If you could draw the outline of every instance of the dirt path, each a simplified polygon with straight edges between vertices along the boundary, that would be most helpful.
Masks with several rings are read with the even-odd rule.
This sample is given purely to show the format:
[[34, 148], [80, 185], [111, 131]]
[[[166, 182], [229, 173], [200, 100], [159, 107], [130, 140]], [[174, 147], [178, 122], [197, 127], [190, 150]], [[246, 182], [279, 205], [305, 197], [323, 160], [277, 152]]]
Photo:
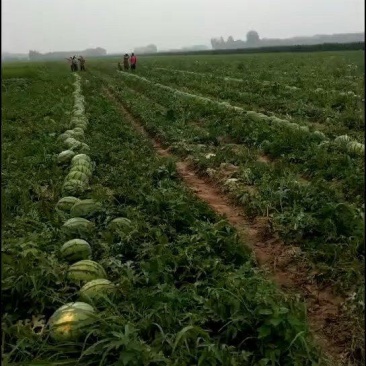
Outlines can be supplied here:
[[[177, 171], [185, 183], [200, 199], [204, 201], [218, 214], [224, 216], [237, 230], [243, 242], [252, 249], [259, 265], [268, 272], [268, 276], [276, 282], [284, 291], [294, 294], [299, 294], [306, 302], [308, 317], [313, 334], [318, 343], [331, 360], [332, 366], [343, 365], [352, 365], [349, 361], [350, 342], [352, 341], [352, 328], [342, 310], [342, 304], [345, 299], [336, 296], [332, 293], [331, 288], [326, 288], [316, 283], [311, 272], [311, 267], [306, 261], [300, 248], [286, 245], [270, 231], [270, 223], [267, 217], [258, 218], [251, 222], [246, 219], [242, 209], [238, 207], [209, 180], [199, 176], [187, 162], [179, 161], [176, 165]], [[167, 157], [173, 156], [168, 149], [164, 149], [160, 143], [147, 133], [143, 126], [131, 114], [113, 95], [113, 90], [103, 88], [104, 93], [117, 107], [125, 119], [152, 142], [155, 149], [160, 156]]]

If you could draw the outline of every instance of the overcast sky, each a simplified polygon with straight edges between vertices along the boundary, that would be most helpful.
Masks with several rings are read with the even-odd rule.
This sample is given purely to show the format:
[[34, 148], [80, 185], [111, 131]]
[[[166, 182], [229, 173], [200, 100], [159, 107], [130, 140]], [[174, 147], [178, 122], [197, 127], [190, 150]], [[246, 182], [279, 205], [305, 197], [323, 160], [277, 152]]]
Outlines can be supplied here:
[[231, 35], [236, 39], [246, 39], [246, 33], [252, 29], [256, 30], [262, 38], [283, 38], [300, 35], [328, 34], [364, 31], [364, 0], [186, 0], [2, 0], [2, 51], [26, 53], [31, 49], [41, 52], [79, 50], [97, 47], [104, 47], [108, 53], [123, 52], [131, 52], [134, 47], [155, 43], [159, 50], [199, 44], [210, 45], [210, 38], [222, 36], [225, 38]]

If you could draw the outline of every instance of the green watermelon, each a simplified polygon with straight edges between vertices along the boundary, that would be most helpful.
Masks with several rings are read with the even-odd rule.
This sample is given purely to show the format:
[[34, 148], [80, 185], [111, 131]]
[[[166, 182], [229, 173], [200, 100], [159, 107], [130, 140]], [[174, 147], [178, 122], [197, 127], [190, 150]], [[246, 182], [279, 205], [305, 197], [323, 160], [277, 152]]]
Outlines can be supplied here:
[[82, 131], [73, 129], [71, 130], [66, 130], [65, 133], [70, 134], [70, 137], [73, 137], [78, 140], [83, 140], [84, 138], [84, 132], [85, 131], [81, 130]]
[[86, 165], [76, 164], [78, 165], [73, 165], [70, 170], [70, 173], [75, 171], [84, 173], [86, 175], [90, 178], [92, 175], [92, 170]]
[[87, 334], [90, 327], [95, 321], [95, 309], [90, 305], [83, 302], [77, 302], [73, 303], [69, 303], [60, 307], [51, 317], [48, 323], [51, 337], [57, 341], [76, 341], [81, 338], [84, 334]]
[[72, 137], [69, 133], [65, 132], [61, 134], [60, 134], [58, 138], [56, 139], [59, 141], [63, 142], [67, 139], [71, 137]]
[[78, 154], [76, 155], [72, 158], [72, 159], [71, 163], [74, 164], [78, 161], [83, 160], [85, 160], [89, 162], [90, 163], [92, 163], [92, 161], [90, 157], [88, 155], [84, 154]]
[[66, 180], [62, 188], [64, 193], [67, 194], [75, 195], [79, 195], [86, 191], [88, 188], [88, 186], [86, 182], [78, 180], [72, 179], [68, 179], [70, 180]]
[[91, 216], [102, 209], [102, 208], [101, 204], [97, 202], [92, 199], [84, 199], [86, 200], [81, 200], [75, 203], [71, 209], [70, 214], [74, 217], [87, 217]]
[[323, 132], [319, 131], [317, 131], [317, 130], [313, 132], [314, 135], [323, 140], [326, 138], [325, 134]]
[[86, 160], [79, 160], [73, 163], [71, 163], [71, 168], [75, 168], [74, 167], [82, 165], [86, 167], [90, 170], [92, 171], [93, 169], [93, 164]]
[[363, 156], [365, 151], [365, 147], [364, 144], [354, 141], [350, 142], [349, 142], [347, 146], [348, 151], [351, 153]]
[[334, 142], [337, 143], [342, 144], [346, 144], [352, 141], [352, 139], [347, 135], [342, 135], [335, 138]]
[[64, 197], [60, 199], [56, 205], [56, 209], [62, 211], [69, 212], [74, 204], [79, 201], [79, 199], [75, 197], [71, 196], [67, 196], [69, 197]]
[[60, 250], [62, 258], [70, 262], [73, 262], [85, 259], [90, 259], [92, 251], [90, 246], [88, 242], [82, 239], [72, 239], [63, 244]]
[[69, 235], [82, 235], [89, 234], [93, 231], [95, 226], [94, 223], [84, 218], [76, 217], [75, 217], [68, 220], [63, 224], [62, 228], [63, 232]]
[[71, 180], [76, 180], [84, 182], [86, 185], [89, 181], [89, 177], [85, 174], [83, 172], [77, 171], [73, 171], [68, 174], [65, 179], [65, 182]]
[[112, 282], [107, 279], [96, 279], [88, 282], [80, 289], [79, 293], [82, 300], [88, 303], [98, 303], [105, 297], [111, 296], [116, 292], [116, 288]]
[[75, 154], [75, 152], [71, 150], [67, 150], [63, 151], [59, 154], [57, 159], [59, 164], [69, 163], [74, 156]]
[[82, 143], [80, 147], [77, 148], [78, 152], [83, 153], [88, 153], [90, 152], [90, 148], [89, 145], [85, 144], [87, 143]]
[[78, 283], [81, 282], [87, 282], [96, 279], [104, 279], [107, 277], [106, 273], [104, 269], [101, 265], [94, 261], [90, 260], [80, 260], [70, 266], [67, 272], [67, 277], [70, 281]]
[[128, 219], [123, 217], [119, 217], [114, 219], [109, 222], [108, 227], [111, 229], [120, 229], [129, 228], [131, 225], [131, 220]]
[[64, 145], [69, 149], [75, 148], [81, 146], [82, 143], [78, 140], [74, 139], [76, 138], [71, 137], [67, 138], [64, 142]]

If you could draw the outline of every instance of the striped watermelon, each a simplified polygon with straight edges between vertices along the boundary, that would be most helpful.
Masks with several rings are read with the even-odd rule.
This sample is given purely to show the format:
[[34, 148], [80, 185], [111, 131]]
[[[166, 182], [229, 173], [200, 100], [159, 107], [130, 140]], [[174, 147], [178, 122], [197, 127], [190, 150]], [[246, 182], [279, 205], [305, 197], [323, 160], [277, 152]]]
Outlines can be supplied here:
[[101, 265], [94, 261], [90, 260], [80, 260], [70, 266], [67, 273], [67, 277], [70, 281], [78, 283], [79, 282], [87, 282], [96, 279], [104, 279], [107, 277], [106, 273], [104, 269]]
[[71, 168], [82, 165], [86, 167], [90, 170], [92, 171], [93, 167], [92, 163], [88, 162], [90, 161], [84, 160], [79, 160], [73, 163], [71, 163]]
[[60, 250], [61, 256], [66, 260], [70, 262], [73, 262], [85, 259], [89, 259], [91, 256], [92, 251], [90, 246], [88, 242], [84, 240], [80, 239], [72, 239], [63, 244]]
[[59, 164], [69, 163], [74, 156], [75, 154], [75, 152], [71, 150], [65, 150], [60, 153], [57, 158]]
[[71, 180], [76, 180], [84, 182], [84, 183], [88, 183], [89, 181], [89, 177], [85, 174], [83, 172], [77, 171], [73, 171], [68, 174], [65, 179], [65, 182]]
[[81, 172], [88, 176], [90, 178], [92, 175], [92, 171], [88, 166], [80, 164], [79, 164], [72, 166], [70, 170], [70, 173], [76, 171]]
[[90, 221], [84, 218], [76, 217], [68, 220], [63, 224], [62, 229], [65, 234], [70, 235], [87, 235], [91, 233], [94, 229], [95, 225]]
[[102, 207], [101, 204], [97, 202], [92, 199], [84, 199], [86, 200], [81, 200], [75, 203], [71, 209], [70, 214], [74, 217], [87, 217], [91, 216], [97, 212], [101, 210]]
[[88, 188], [88, 184], [85, 182], [78, 180], [72, 179], [66, 180], [62, 188], [63, 189], [63, 193], [67, 194], [76, 195], [76, 196], [81, 194], [87, 190]]
[[75, 148], [77, 146], [81, 145], [81, 142], [72, 137], [67, 138], [64, 142], [64, 144], [67, 148], [72, 149], [70, 148]]
[[90, 163], [92, 162], [91, 158], [88, 155], [84, 154], [78, 154], [74, 156], [71, 162], [73, 164], [77, 162], [77, 161], [84, 160], [88, 161]]
[[56, 210], [65, 211], [65, 212], [69, 212], [74, 204], [79, 201], [79, 199], [75, 197], [71, 196], [67, 196], [69, 197], [64, 197], [60, 199], [56, 205]]
[[81, 153], [88, 153], [90, 152], [90, 148], [89, 145], [85, 144], [87, 143], [82, 143], [80, 147], [77, 148], [77, 151]]
[[108, 227], [113, 230], [124, 229], [130, 228], [131, 226], [131, 220], [128, 219], [123, 217], [119, 217], [114, 219], [109, 222]]
[[58, 141], [65, 142], [65, 140], [71, 137], [72, 137], [69, 133], [65, 132], [61, 134], [60, 134], [58, 138], [57, 139]]
[[116, 292], [116, 288], [112, 282], [107, 279], [96, 279], [88, 282], [81, 288], [79, 293], [82, 300], [88, 303], [98, 303], [105, 297], [111, 296]]
[[57, 341], [76, 341], [89, 331], [90, 325], [94, 323], [95, 319], [95, 309], [90, 305], [83, 302], [77, 302], [64, 305], [57, 309], [50, 319], [48, 325], [50, 329], [50, 334], [53, 339]]
[[78, 131], [74, 129], [70, 130], [67, 130], [63, 133], [68, 134], [71, 136], [69, 137], [73, 137], [78, 140], [83, 140], [84, 138], [84, 131], [80, 130]]

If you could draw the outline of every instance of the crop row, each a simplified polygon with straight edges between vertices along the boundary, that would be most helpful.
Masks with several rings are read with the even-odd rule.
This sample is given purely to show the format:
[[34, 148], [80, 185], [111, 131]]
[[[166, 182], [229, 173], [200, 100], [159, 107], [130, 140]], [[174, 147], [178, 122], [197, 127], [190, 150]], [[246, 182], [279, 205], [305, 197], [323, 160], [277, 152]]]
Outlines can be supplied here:
[[[230, 104], [226, 102], [213, 100], [209, 98], [182, 91], [140, 76], [121, 72], [124, 76], [128, 77], [137, 78], [146, 83], [153, 85], [153, 87], [160, 89], [164, 89], [185, 98], [199, 100], [207, 104], [214, 104], [223, 108], [233, 110], [238, 113], [242, 113], [255, 120], [258, 122], [277, 125], [280, 127], [295, 130], [301, 130], [308, 134], [315, 134], [320, 141], [328, 140], [323, 133], [316, 130], [310, 131], [308, 126], [292, 122], [285, 119], [281, 119], [274, 116], [268, 116], [262, 113], [258, 113], [254, 111], [249, 111], [239, 107]], [[342, 148], [347, 150], [352, 153], [362, 156], [364, 155], [364, 144], [355, 141], [347, 135], [339, 136], [334, 140]]]
[[[198, 77], [206, 78], [209, 80], [223, 81], [228, 82], [232, 82], [236, 84], [236, 87], [238, 87], [238, 83], [243, 84], [247, 87], [256, 88], [252, 91], [258, 93], [258, 89], [264, 89], [259, 91], [260, 92], [270, 91], [276, 86], [275, 82], [266, 81], [262, 81], [257, 79], [253, 80], [242, 79], [229, 77], [222, 77], [207, 73], [202, 73], [186, 70], [182, 70], [170, 68], [157, 67], [152, 70], [164, 71], [174, 73], [178, 73], [189, 74], [194, 75]], [[309, 92], [332, 94], [336, 94], [342, 96], [348, 95], [353, 98], [361, 99], [361, 96], [357, 95], [352, 91], [348, 91], [346, 92], [333, 89], [328, 90], [326, 89], [319, 88]], [[293, 92], [300, 91], [303, 89], [298, 87], [289, 85], [281, 85], [277, 84], [282, 89], [287, 90]]]
[[157, 82], [162, 83], [181, 90], [187, 90], [217, 99], [226, 101], [245, 109], [252, 109], [268, 115], [276, 115], [283, 118], [291, 118], [293, 121], [311, 126], [315, 123], [318, 128], [333, 135], [348, 133], [354, 134], [358, 139], [363, 139], [361, 134], [363, 125], [363, 114], [361, 97], [356, 97], [353, 91], [332, 93], [318, 87], [311, 93], [306, 89], [301, 90], [294, 87], [282, 87], [278, 82], [266, 83], [258, 85], [259, 81], [237, 83], [239, 79], [221, 78], [217, 76], [207, 76], [203, 74], [178, 70], [156, 68], [152, 69], [144, 66], [142, 74]]
[[143, 64], [150, 68], [160, 67], [191, 71], [219, 76], [224, 75], [229, 78], [242, 79], [256, 83], [277, 83], [281, 85], [289, 85], [306, 89], [310, 94], [318, 88], [327, 90], [334, 89], [340, 92], [351, 91], [357, 95], [363, 95], [362, 59], [363, 51], [357, 52], [320, 53], [308, 54], [295, 54], [291, 53], [285, 54], [247, 55], [217, 56], [197, 57], [193, 56], [177, 57], [144, 58]]
[[[362, 197], [363, 170], [362, 166], [364, 145], [355, 142], [343, 135], [332, 141], [316, 131], [312, 132], [306, 127], [290, 123], [288, 121], [266, 116], [255, 112], [247, 112], [233, 108], [224, 103], [218, 103], [205, 98], [201, 98], [192, 94], [184, 93], [163, 85], [154, 83], [138, 76], [120, 73], [127, 85], [141, 92], [173, 112], [175, 120], [197, 123], [208, 128], [213, 125], [216, 129], [216, 133], [223, 138], [228, 138], [235, 143], [243, 143], [251, 147], [258, 148], [270, 157], [275, 159], [279, 158], [290, 164], [296, 164], [306, 177], [320, 178], [329, 181], [342, 181], [341, 187], [347, 198], [351, 199], [355, 196]], [[359, 178], [352, 183], [354, 175]]]
[[[171, 150], [184, 157], [188, 157], [202, 173], [213, 178], [242, 205], [249, 216], [270, 216], [274, 231], [278, 231], [286, 241], [299, 243], [315, 263], [323, 262], [320, 279], [334, 278], [343, 288], [352, 288], [354, 283], [362, 280], [356, 272], [348, 270], [353, 267], [360, 268], [361, 263], [357, 258], [363, 251], [362, 217], [359, 200], [356, 205], [345, 202], [346, 197], [341, 194], [338, 187], [327, 183], [319, 176], [322, 172], [309, 181], [303, 180], [293, 165], [285, 162], [267, 162], [260, 159], [261, 151], [243, 145], [219, 141], [222, 136], [222, 132], [215, 121], [198, 125], [190, 123], [192, 114], [185, 120], [179, 117], [181, 104], [175, 105], [171, 97], [164, 110], [164, 105], [155, 105], [153, 101], [124, 85], [120, 86], [117, 82], [114, 91], [119, 97], [121, 102], [141, 121], [149, 132], [165, 143], [170, 144]], [[109, 85], [113, 85], [113, 81], [100, 75]], [[356, 185], [360, 184], [353, 175]], [[355, 277], [350, 278], [350, 273], [354, 273]]]

